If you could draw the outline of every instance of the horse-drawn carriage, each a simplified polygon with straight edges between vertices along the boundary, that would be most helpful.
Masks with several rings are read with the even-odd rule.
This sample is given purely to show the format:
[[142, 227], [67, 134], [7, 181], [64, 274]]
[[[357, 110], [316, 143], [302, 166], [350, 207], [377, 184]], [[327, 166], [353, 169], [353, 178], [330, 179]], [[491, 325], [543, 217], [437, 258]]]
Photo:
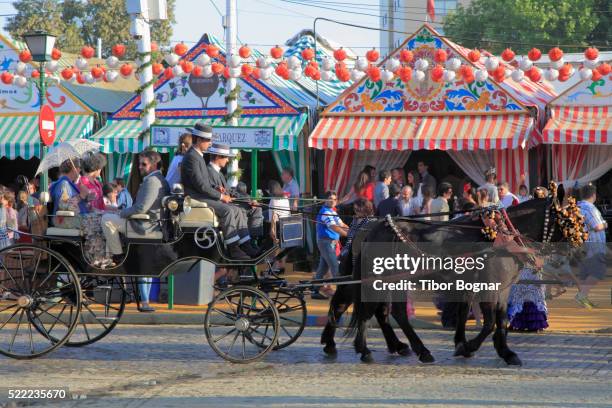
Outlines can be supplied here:
[[[255, 259], [244, 261], [229, 260], [214, 211], [205, 204], [186, 197], [180, 188], [175, 188], [171, 195], [164, 197], [160, 229], [142, 235], [133, 230], [128, 219], [124, 239], [125, 257], [120, 264], [102, 269], [87, 261], [81, 229], [49, 227], [43, 236], [32, 235], [33, 243], [12, 245], [0, 251], [0, 353], [13, 358], [26, 359], [39, 357], [63, 346], [78, 347], [92, 344], [108, 335], [118, 324], [131, 297], [127, 287], [131, 284], [138, 302], [137, 279], [141, 277], [162, 277], [191, 270], [203, 260], [230, 272], [214, 286], [217, 296], [209, 303], [204, 321], [206, 337], [213, 350], [222, 357], [233, 362], [249, 362], [260, 358], [273, 349], [283, 348], [294, 342], [303, 330], [306, 319], [306, 308], [302, 292], [285, 289], [287, 283], [272, 272], [270, 258], [284, 249], [303, 244], [303, 227], [301, 217], [291, 217], [280, 220], [279, 240]], [[256, 267], [267, 263], [270, 269], [259, 276]], [[75, 217], [71, 211], [58, 211], [56, 216]], [[147, 215], [137, 214], [132, 219], [146, 219]]]

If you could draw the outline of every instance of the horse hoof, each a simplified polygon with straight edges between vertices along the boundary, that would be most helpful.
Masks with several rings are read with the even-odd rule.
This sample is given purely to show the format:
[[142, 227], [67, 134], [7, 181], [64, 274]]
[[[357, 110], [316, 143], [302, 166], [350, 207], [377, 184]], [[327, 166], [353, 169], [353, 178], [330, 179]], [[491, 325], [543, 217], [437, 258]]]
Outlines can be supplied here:
[[410, 347], [407, 345], [402, 345], [397, 351], [398, 355], [403, 356], [409, 356], [411, 353]]
[[323, 350], [325, 354], [326, 354], [329, 356], [336, 356], [337, 354], [337, 350], [335, 345], [329, 345], [329, 344], [325, 346]]
[[365, 363], [369, 364], [374, 362], [374, 360], [371, 353], [366, 353], [368, 354], [362, 354], [361, 358], [360, 358], [363, 363]]
[[435, 362], [435, 360], [433, 356], [429, 352], [425, 352], [420, 355], [419, 356], [419, 361], [424, 364], [431, 364]]
[[460, 357], [469, 358], [473, 356], [473, 354], [467, 350], [467, 344], [462, 342], [456, 345], [454, 356], [457, 357], [462, 356]]
[[508, 364], [506, 365], [522, 366], [522, 362], [519, 357], [515, 354], [506, 358], [505, 361]]

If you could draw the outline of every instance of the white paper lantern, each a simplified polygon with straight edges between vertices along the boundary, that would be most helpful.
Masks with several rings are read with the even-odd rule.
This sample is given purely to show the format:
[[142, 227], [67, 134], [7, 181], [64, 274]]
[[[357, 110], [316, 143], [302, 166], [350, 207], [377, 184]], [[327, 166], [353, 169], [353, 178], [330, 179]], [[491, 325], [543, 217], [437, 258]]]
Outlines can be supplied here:
[[118, 79], [119, 75], [117, 71], [112, 70], [108, 70], [107, 72], [106, 70], [105, 77], [106, 81], [111, 82], [111, 83], [116, 81]]
[[178, 77], [183, 76], [184, 72], [181, 65], [175, 65], [172, 69], [174, 76]]
[[519, 62], [519, 68], [524, 71], [528, 71], [533, 65], [533, 61], [532, 61], [527, 57], [525, 56], [521, 58]]
[[480, 69], [475, 71], [475, 77], [476, 81], [481, 82], [485, 82], [488, 78], [488, 73], [486, 69]]
[[424, 72], [418, 69], [414, 71], [414, 75], [413, 76], [417, 82], [423, 82], [426, 78], [426, 76]]
[[84, 75], [84, 80], [85, 78], [86, 83], [91, 84], [95, 83], [96, 80], [91, 73], [90, 74], [89, 72]]
[[393, 57], [390, 57], [386, 62], [385, 67], [386, 65], [386, 69], [392, 73], [396, 71], [400, 66], [400, 62], [397, 58]]
[[490, 57], [486, 57], [484, 61], [484, 64], [487, 70], [490, 71], [494, 71], [499, 65], [499, 61], [496, 57], [492, 56]]
[[206, 65], [202, 67], [202, 76], [205, 78], [211, 78], [214, 74], [212, 70], [211, 65]]
[[351, 80], [354, 81], [359, 81], [365, 74], [364, 72], [358, 69], [355, 69], [351, 70]]
[[289, 74], [290, 79], [294, 81], [297, 81], [301, 79], [302, 77], [302, 73], [301, 69], [292, 69]]
[[455, 71], [451, 70], [444, 70], [443, 76], [443, 80], [446, 82], [450, 82], [449, 83], [454, 81], [456, 77], [456, 75]]
[[168, 65], [173, 67], [177, 65], [180, 59], [180, 58], [177, 54], [171, 53], [169, 54], [167, 54], [164, 59]]
[[551, 68], [558, 70], [565, 64], [565, 62], [563, 58], [562, 58], [557, 61], [551, 61], [550, 64]]
[[383, 81], [383, 83], [389, 82], [393, 80], [394, 78], [394, 73], [391, 71], [384, 69], [381, 73], [381, 78]]
[[195, 64], [200, 66], [203, 67], [204, 67], [210, 64], [211, 63], [211, 59], [205, 52], [201, 54], [200, 54], [195, 61]]
[[460, 68], [461, 64], [461, 60], [455, 57], [448, 59], [445, 64], [446, 68], [449, 70], [456, 71]]
[[45, 65], [45, 67], [48, 71], [53, 73], [57, 71], [59, 67], [59, 65], [58, 61], [54, 60], [52, 60]]
[[516, 82], [521, 82], [524, 80], [525, 74], [524, 76], [524, 71], [520, 69], [516, 69], [512, 74], [512, 79]]
[[88, 63], [86, 59], [82, 57], [78, 57], [75, 61], [75, 65], [78, 69], [82, 71], [87, 69], [88, 65]]
[[415, 66], [416, 70], [425, 72], [428, 69], [429, 65], [428, 61], [424, 59], [419, 59], [415, 62]]
[[16, 64], [15, 69], [16, 73], [22, 75], [25, 73], [27, 66], [26, 64], [20, 61]]
[[593, 74], [592, 70], [588, 68], [581, 68], [579, 71], [580, 77], [582, 80], [586, 80], [591, 78]]
[[504, 75], [505, 78], [509, 78], [511, 76], [512, 72], [512, 70], [508, 68], [505, 68]]
[[234, 67], [229, 69], [229, 73], [231, 78], [239, 78], [241, 75], [242, 74], [241, 67]]
[[550, 81], [554, 81], [558, 79], [559, 73], [558, 69], [550, 68], [544, 72], [544, 76], [546, 80]]
[[106, 59], [106, 63], [108, 67], [113, 69], [118, 67], [120, 62], [118, 58], [114, 56], [110, 56]]
[[368, 62], [366, 59], [358, 57], [356, 61], [355, 62], [355, 69], [359, 70], [360, 71], [365, 71], [368, 67]]
[[271, 66], [273, 60], [270, 57], [262, 56], [257, 59], [257, 65], [260, 69], [262, 68], [266, 68], [270, 66]]
[[15, 75], [13, 79], [13, 84], [18, 87], [22, 88], [26, 86], [27, 84], [27, 79], [23, 76], [19, 75]]
[[230, 68], [237, 68], [241, 66], [242, 62], [242, 58], [238, 55], [233, 55], [229, 58], [229, 62]]
[[[334, 66], [334, 62], [332, 58], [328, 57], [324, 57], [322, 61], [322, 67], [323, 71], [330, 71], [332, 70]], [[322, 76], [323, 78], [323, 73]]]
[[596, 60], [591, 60], [585, 59], [584, 64], [587, 68], [594, 69], [599, 65], [599, 58], [594, 59]]
[[301, 69], [301, 62], [299, 58], [297, 56], [293, 55], [287, 59], [288, 68], [291, 70], [297, 69], [299, 66]]
[[322, 71], [321, 72], [321, 76], [322, 80], [326, 81], [330, 81], [334, 79], [334, 73], [330, 70], [324, 70]]
[[260, 78], [263, 80], [268, 80], [272, 78], [272, 75], [274, 71], [274, 68], [270, 66], [269, 67], [261, 69], [260, 72]]

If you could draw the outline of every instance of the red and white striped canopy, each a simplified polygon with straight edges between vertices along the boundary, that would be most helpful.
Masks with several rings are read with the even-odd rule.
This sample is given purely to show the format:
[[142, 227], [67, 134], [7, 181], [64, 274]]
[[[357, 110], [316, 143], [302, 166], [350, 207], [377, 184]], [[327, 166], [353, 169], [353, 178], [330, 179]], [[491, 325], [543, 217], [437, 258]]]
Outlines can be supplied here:
[[512, 149], [525, 146], [533, 127], [533, 118], [524, 114], [506, 114], [502, 115], [448, 116], [424, 116], [420, 117], [396, 116], [379, 117], [367, 116], [353, 116], [349, 117], [335, 116], [322, 117], [309, 139], [309, 146], [318, 149], [387, 150], [405, 150], [434, 149], [447, 150]]
[[612, 106], [553, 106], [551, 109], [551, 116], [542, 133], [542, 143], [553, 144], [612, 144]]

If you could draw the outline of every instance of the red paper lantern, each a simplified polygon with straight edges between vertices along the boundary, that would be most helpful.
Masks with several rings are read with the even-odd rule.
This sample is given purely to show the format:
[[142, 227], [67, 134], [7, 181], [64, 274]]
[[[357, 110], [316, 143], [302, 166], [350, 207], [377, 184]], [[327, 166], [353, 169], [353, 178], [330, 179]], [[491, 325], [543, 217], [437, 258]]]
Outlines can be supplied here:
[[12, 84], [14, 76], [10, 72], [4, 71], [0, 76], [0, 78], [4, 84], [8, 85]]
[[81, 56], [86, 59], [89, 59], [93, 57], [95, 53], [95, 49], [89, 46], [83, 46], [81, 50]]
[[244, 45], [239, 48], [239, 54], [241, 58], [246, 59], [250, 57], [251, 55], [251, 49], [246, 45]]
[[60, 50], [56, 48], [53, 48], [52, 50], [51, 57], [52, 59], [57, 61], [58, 60], [61, 58], [62, 54]]
[[85, 84], [86, 82], [86, 81], [83, 75], [79, 72], [76, 76], [76, 79], [79, 84]]
[[181, 63], [181, 67], [186, 74], [188, 74], [192, 72], [194, 68], [194, 64], [190, 61], [182, 61]]
[[319, 70], [317, 70], [313, 75], [311, 78], [316, 81], [322, 80], [321, 79], [321, 74]]
[[534, 82], [537, 82], [541, 80], [541, 74], [540, 70], [537, 67], [533, 66], [535, 67], [531, 67], [529, 70], [525, 71], [525, 75], [529, 78]]
[[503, 82], [505, 79], [505, 68], [502, 66], [498, 66], [491, 74], [495, 80], [495, 81], [499, 82]]
[[605, 76], [609, 74], [612, 70], [612, 67], [607, 63], [601, 63], [603, 64], [599, 65], [597, 69], [599, 73], [603, 76]]
[[112, 48], [112, 55], [119, 59], [123, 58], [126, 52], [126, 46], [123, 44], [115, 44]]
[[597, 48], [591, 47], [589, 48], [587, 48], [584, 53], [586, 59], [587, 58], [589, 60], [595, 60], [598, 58], [599, 54], [599, 52]]
[[276, 47], [271, 48], [270, 53], [271, 57], [275, 59], [279, 59], [282, 58], [283, 54], [283, 49], [277, 45]]
[[461, 65], [459, 72], [464, 79], [466, 78], [464, 77], [475, 77], [474, 72], [472, 67], [467, 65]]
[[402, 49], [399, 53], [399, 58], [402, 63], [408, 63], [412, 61], [414, 57], [412, 52], [410, 50], [406, 49]]
[[377, 61], [379, 59], [380, 55], [378, 51], [374, 48], [373, 49], [366, 52], [366, 58], [369, 62], [373, 63]]
[[479, 61], [481, 56], [480, 52], [477, 50], [471, 50], [468, 54], [468, 58], [471, 62], [475, 63]]
[[563, 82], [567, 82], [565, 81], [569, 80], [570, 76], [568, 75], [559, 75], [558, 77], [558, 81]]
[[312, 78], [315, 73], [319, 71], [318, 70], [314, 65], [308, 64], [304, 71], [304, 74], [308, 77]]
[[252, 78], [256, 79], [254, 80], [259, 80], [261, 76], [261, 73], [260, 68], [256, 68], [258, 67], [254, 68], [252, 73], [251, 74]]
[[125, 77], [127, 77], [131, 75], [133, 71], [133, 68], [131, 64], [127, 63], [126, 63], [122, 65], [121, 64], [120, 71], [121, 75]]
[[[347, 54], [345, 50], [342, 48], [335, 50], [333, 54], [334, 58], [338, 61], [342, 61], [346, 59], [347, 58]], [[350, 74], [349, 72], [349, 76], [350, 78]]]
[[315, 55], [315, 54], [314, 50], [310, 48], [305, 48], [307, 49], [302, 50], [301, 54], [303, 59], [307, 61], [309, 61], [313, 59]]
[[247, 77], [251, 75], [253, 71], [253, 67], [249, 64], [243, 64], [241, 68], [241, 72], [243, 76], [243, 77]]
[[188, 51], [188, 47], [182, 42], [175, 45], [174, 50], [175, 54], [179, 55], [180, 56], [184, 56]]
[[569, 77], [572, 71], [572, 67], [571, 64], [567, 63], [566, 62], [559, 70], [559, 76], [567, 76]]
[[562, 50], [558, 47], [555, 47], [551, 49], [548, 54], [551, 61], [555, 62], [560, 60], [563, 56], [564, 54]]
[[31, 60], [32, 62], [32, 56], [29, 50], [24, 50], [19, 53], [19, 60], [24, 63], [29, 63]]
[[367, 69], [366, 73], [371, 81], [373, 82], [377, 82], [381, 80], [381, 72], [379, 67], [373, 65], [369, 65], [371, 66]]
[[396, 70], [395, 74], [399, 77], [402, 82], [408, 82], [411, 80], [412, 76], [412, 69], [408, 66], [403, 66]]
[[475, 80], [475, 76], [473, 75], [465, 75], [464, 77], [463, 75], [463, 80], [467, 83], [473, 83]]
[[541, 52], [539, 49], [534, 47], [529, 51], [527, 55], [530, 60], [533, 61], [538, 61], [541, 57], [542, 53]]
[[151, 52], [157, 52], [159, 48], [157, 42], [153, 41], [151, 43]]
[[430, 75], [432, 80], [435, 82], [441, 82], [443, 77], [444, 72], [444, 68], [440, 65], [436, 65], [431, 71]]
[[168, 67], [164, 69], [164, 75], [165, 79], [172, 79], [174, 76], [173, 68], [172, 67]]
[[515, 53], [510, 48], [506, 48], [501, 54], [502, 59], [507, 62], [508, 62], [512, 61], [515, 57]]
[[211, 68], [212, 72], [216, 75], [220, 75], [224, 71], [224, 67], [223, 64], [216, 62], [215, 62], [211, 64]]
[[163, 64], [159, 63], [153, 63], [152, 66], [152, 70], [154, 75], [158, 76], [159, 75], [163, 72], [164, 69]]
[[441, 49], [437, 49], [434, 54], [434, 58], [435, 62], [439, 63], [443, 63], [447, 60], [448, 56], [447, 52], [445, 50]]
[[73, 77], [74, 73], [74, 70], [71, 68], [66, 68], [61, 71], [61, 75], [63, 78], [63, 79], [68, 81], [69, 80]]
[[343, 62], [339, 62], [335, 64], [335, 69], [336, 73], [338, 71], [347, 69], [346, 64]]
[[350, 80], [350, 73], [348, 69], [343, 69], [339, 71], [336, 71], [336, 75], [338, 79], [342, 82], [346, 82]]
[[40, 77], [40, 72], [37, 70], [33, 70], [31, 74], [31, 78], [36, 79]]
[[225, 79], [229, 79], [230, 77], [230, 73], [229, 68], [230, 67], [226, 66], [223, 71], [223, 76]]
[[219, 55], [219, 48], [216, 46], [212, 44], [209, 44], [206, 48], [206, 52], [209, 57], [214, 58], [218, 57]]
[[289, 76], [289, 70], [286, 62], [284, 61], [280, 63], [277, 66], [275, 70], [276, 74], [283, 78], [287, 79]]
[[201, 77], [203, 72], [203, 68], [200, 66], [196, 66], [193, 68], [192, 75], [195, 77]]
[[599, 81], [603, 76], [599, 71], [598, 69], [594, 69], [593, 71], [592, 69], [592, 75], [591, 80], [594, 81]]
[[[104, 71], [99, 67], [101, 66], [96, 66], [91, 69], [91, 73], [94, 78], [99, 79], [104, 75]], [[125, 76], [126, 76], [130, 75], [131, 71], [130, 69], [130, 73], [125, 74]]]

